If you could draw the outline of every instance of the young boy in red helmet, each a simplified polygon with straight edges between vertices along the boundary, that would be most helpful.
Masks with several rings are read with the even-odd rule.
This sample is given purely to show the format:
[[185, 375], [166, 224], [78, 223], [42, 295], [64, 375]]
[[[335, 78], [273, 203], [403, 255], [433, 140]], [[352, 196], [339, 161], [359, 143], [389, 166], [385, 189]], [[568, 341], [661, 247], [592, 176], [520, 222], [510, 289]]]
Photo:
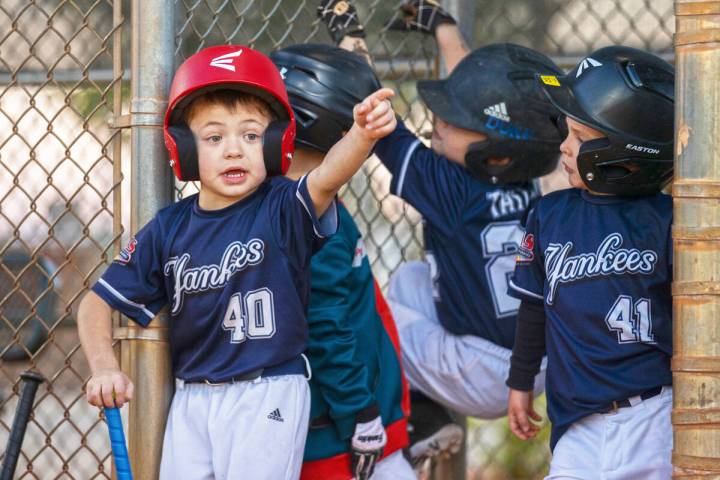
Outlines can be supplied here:
[[169, 304], [171, 357], [177, 386], [166, 425], [160, 479], [238, 478], [293, 479], [299, 476], [308, 424], [310, 399], [306, 376], [310, 374], [303, 356], [307, 340], [306, 309], [309, 292], [310, 257], [338, 227], [334, 196], [367, 157], [375, 142], [395, 128], [395, 117], [389, 102], [392, 90], [379, 89], [354, 108], [354, 123], [347, 135], [329, 151], [323, 164], [295, 182], [281, 176], [290, 165], [295, 134], [295, 121], [280, 73], [267, 57], [247, 47], [226, 45], [208, 48], [190, 57], [177, 71], [171, 87], [164, 131], [171, 164], [179, 180], [200, 180], [200, 192], [163, 209], [135, 235], [81, 302], [78, 317], [80, 338], [92, 372], [86, 391], [88, 401], [95, 406], [121, 406], [133, 397], [133, 382], [120, 370], [111, 346], [111, 312], [116, 309], [145, 327], [164, 306]]

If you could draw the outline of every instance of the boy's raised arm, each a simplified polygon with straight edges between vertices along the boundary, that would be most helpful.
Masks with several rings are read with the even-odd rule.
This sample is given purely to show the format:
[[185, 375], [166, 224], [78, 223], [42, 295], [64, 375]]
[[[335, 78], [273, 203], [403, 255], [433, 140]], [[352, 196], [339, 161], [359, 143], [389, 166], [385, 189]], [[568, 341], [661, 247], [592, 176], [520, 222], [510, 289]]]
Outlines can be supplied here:
[[455, 67], [470, 51], [466, 45], [455, 20], [450, 13], [443, 9], [439, 2], [432, 0], [411, 0], [399, 6], [399, 10], [386, 25], [390, 30], [407, 31], [417, 31], [429, 35], [435, 36], [440, 54], [444, 62], [448, 74], [452, 72]]
[[80, 340], [84, 352], [91, 370], [92, 375], [86, 386], [86, 398], [90, 404], [101, 407], [120, 407], [125, 403], [132, 399], [134, 387], [129, 378], [121, 371], [112, 346], [112, 310], [108, 304], [91, 290], [82, 300], [79, 307], [77, 321]]
[[394, 94], [394, 90], [383, 88], [372, 94], [355, 107], [353, 113], [355, 122], [345, 136], [330, 149], [321, 165], [309, 173], [307, 179], [307, 186], [318, 216], [322, 215], [330, 205], [334, 197], [342, 185], [346, 183], [357, 171], [370, 154], [377, 140], [386, 136], [394, 130], [397, 123], [394, 112], [389, 100]]

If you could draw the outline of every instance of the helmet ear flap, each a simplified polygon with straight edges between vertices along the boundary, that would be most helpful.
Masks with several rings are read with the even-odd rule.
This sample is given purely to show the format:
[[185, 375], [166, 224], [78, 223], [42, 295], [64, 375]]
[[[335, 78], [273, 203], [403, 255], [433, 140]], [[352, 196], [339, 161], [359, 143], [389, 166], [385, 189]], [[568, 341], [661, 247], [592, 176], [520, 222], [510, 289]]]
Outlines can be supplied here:
[[175, 143], [177, 154], [177, 160], [179, 168], [175, 168], [176, 173], [179, 173], [178, 178], [183, 181], [196, 181], [200, 179], [199, 170], [199, 165], [197, 153], [197, 146], [194, 135], [190, 128], [185, 124], [171, 125], [167, 128], [170, 135]]
[[497, 178], [488, 173], [485, 163], [488, 157], [487, 149], [490, 145], [489, 137], [488, 139], [478, 142], [474, 142], [469, 145], [465, 157], [465, 166], [474, 178], [487, 183], [496, 184], [497, 182]]
[[[263, 138], [263, 156], [267, 173], [267, 176], [283, 175], [289, 167], [292, 154], [284, 151], [284, 145], [287, 141], [286, 136], [288, 133], [290, 122], [277, 120], [270, 123], [266, 129]], [[288, 143], [292, 144], [293, 139]]]

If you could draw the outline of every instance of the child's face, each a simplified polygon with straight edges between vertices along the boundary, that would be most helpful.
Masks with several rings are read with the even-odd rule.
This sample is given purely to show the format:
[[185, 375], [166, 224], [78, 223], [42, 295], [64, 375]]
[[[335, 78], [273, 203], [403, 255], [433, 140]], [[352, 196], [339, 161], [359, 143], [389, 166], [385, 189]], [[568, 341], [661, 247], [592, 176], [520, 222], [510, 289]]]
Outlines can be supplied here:
[[560, 146], [560, 150], [562, 154], [561, 159], [564, 168], [568, 175], [568, 180], [572, 187], [587, 190], [589, 190], [581, 178], [578, 170], [577, 161], [581, 144], [594, 139], [605, 137], [603, 133], [590, 127], [576, 121], [566, 116], [568, 130], [568, 134], [566, 138]]
[[210, 103], [194, 113], [189, 123], [190, 128], [195, 136], [197, 145], [201, 188], [199, 201], [201, 208], [210, 210], [223, 208], [253, 193], [264, 181], [267, 175], [263, 156], [262, 137], [270, 121], [267, 115], [252, 105], [238, 104], [231, 110], [221, 104]]
[[[434, 126], [431, 141], [431, 148], [438, 154], [443, 155], [451, 161], [458, 164], [465, 166], [465, 156], [469, 146], [473, 143], [485, 141], [487, 138], [486, 134], [465, 129], [451, 125], [436, 115], [434, 118]], [[490, 159], [501, 165], [510, 161], [509, 158], [503, 159]]]

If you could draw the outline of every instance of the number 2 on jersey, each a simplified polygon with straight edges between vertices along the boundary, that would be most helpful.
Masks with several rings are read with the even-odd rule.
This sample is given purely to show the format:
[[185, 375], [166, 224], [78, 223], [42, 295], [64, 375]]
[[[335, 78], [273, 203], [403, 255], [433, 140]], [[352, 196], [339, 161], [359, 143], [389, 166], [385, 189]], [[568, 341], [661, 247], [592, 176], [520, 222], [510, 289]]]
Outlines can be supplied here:
[[520, 301], [507, 294], [508, 281], [514, 270], [515, 260], [519, 245], [522, 240], [524, 233], [519, 221], [495, 222], [488, 224], [481, 233], [482, 249], [484, 257], [488, 259], [485, 268], [487, 281], [491, 289], [496, 317], [501, 318], [516, 314], [519, 307]]
[[633, 304], [632, 297], [625, 295], [620, 295], [615, 302], [609, 311], [605, 319], [607, 325], [610, 330], [617, 332], [618, 343], [655, 343], [652, 331], [651, 307], [650, 300], [645, 298], [641, 298]]
[[243, 298], [242, 293], [236, 293], [231, 296], [222, 324], [223, 329], [231, 332], [231, 343], [242, 343], [248, 338], [254, 339], [261, 338], [271, 338], [275, 332], [273, 292], [266, 288], [248, 292]]

